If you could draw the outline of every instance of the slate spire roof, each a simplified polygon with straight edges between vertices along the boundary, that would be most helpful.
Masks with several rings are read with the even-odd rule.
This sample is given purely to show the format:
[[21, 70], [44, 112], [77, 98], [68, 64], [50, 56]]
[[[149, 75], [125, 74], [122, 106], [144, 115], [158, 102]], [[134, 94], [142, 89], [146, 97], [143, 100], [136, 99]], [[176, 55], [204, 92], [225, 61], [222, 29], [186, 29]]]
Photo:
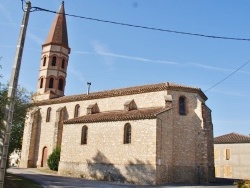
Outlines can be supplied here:
[[69, 48], [68, 45], [68, 41], [67, 28], [65, 12], [64, 6], [64, 2], [62, 2], [62, 3], [57, 14], [53, 23], [50, 29], [49, 33], [45, 42], [43, 46], [46, 45], [50, 44], [54, 44], [61, 45], [67, 48]]
[[236, 133], [232, 132], [234, 133], [230, 133], [225, 135], [219, 136], [214, 138], [214, 144], [218, 144], [231, 143], [250, 143], [250, 136], [248, 135], [244, 135]]

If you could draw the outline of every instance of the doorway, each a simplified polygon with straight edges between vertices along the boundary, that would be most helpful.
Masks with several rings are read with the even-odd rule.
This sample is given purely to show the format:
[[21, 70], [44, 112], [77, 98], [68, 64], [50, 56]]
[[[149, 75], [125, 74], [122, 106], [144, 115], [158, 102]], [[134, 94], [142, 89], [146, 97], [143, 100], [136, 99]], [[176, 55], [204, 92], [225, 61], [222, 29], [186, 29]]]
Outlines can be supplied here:
[[41, 167], [46, 167], [47, 165], [47, 155], [48, 151], [47, 147], [44, 147], [43, 149], [42, 156]]

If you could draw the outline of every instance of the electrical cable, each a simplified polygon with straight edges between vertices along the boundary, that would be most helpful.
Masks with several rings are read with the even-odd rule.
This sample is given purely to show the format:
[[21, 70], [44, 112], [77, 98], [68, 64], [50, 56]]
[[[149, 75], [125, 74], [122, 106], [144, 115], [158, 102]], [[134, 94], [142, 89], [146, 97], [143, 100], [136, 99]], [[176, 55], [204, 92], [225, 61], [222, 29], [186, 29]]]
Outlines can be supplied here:
[[[202, 37], [217, 39], [233, 40], [242, 41], [250, 41], [250, 39], [248, 38], [243, 38], [227, 37], [219, 36], [209, 35], [194, 33], [178, 31], [165, 29], [158, 28], [145, 26], [136, 25], [125, 23], [112, 21], [99, 19], [95, 18], [81, 16], [70, 14], [66, 14], [65, 12], [65, 15], [78, 18], [84, 19], [101, 22], [106, 23], [114, 24], [119, 25], [132, 27], [144, 29], [157, 31], [174, 33], [179, 34], [195, 36]], [[237, 72], [242, 68], [247, 65], [250, 61], [249, 59], [248, 61], [220, 81], [215, 84], [203, 92], [206, 92], [210, 90], [220, 84], [227, 79]], [[31, 11], [29, 12], [39, 11], [43, 11], [52, 13], [56, 14], [60, 14], [58, 12], [42, 8], [38, 7], [31, 7]], [[23, 0], [21, 0], [22, 2], [23, 5]]]
[[[94, 21], [102, 22], [104, 23], [108, 23], [112, 24], [125, 26], [137, 28], [151, 30], [165, 32], [173, 33], [178, 34], [194, 36], [210, 38], [217, 39], [231, 40], [242, 41], [246, 41], [250, 42], [250, 38], [243, 38], [229, 37], [210, 35], [208, 35], [196, 33], [187, 32], [171, 30], [158, 28], [145, 26], [137, 25], [126, 23], [119, 22], [107, 20], [100, 19], [88, 17], [65, 13], [65, 15], [77, 18], [79, 18]], [[42, 8], [38, 7], [32, 7], [31, 10], [31, 12], [38, 11], [43, 11], [52, 13], [59, 14], [58, 12]]]
[[227, 79], [237, 72], [242, 68], [247, 65], [250, 61], [249, 59], [247, 62], [246, 62], [241, 66], [234, 71], [223, 79], [212, 86], [203, 92], [206, 92], [210, 90], [220, 84]]
[[25, 12], [23, 2], [25, 0], [21, 0], [22, 4], [22, 8], [23, 12]]

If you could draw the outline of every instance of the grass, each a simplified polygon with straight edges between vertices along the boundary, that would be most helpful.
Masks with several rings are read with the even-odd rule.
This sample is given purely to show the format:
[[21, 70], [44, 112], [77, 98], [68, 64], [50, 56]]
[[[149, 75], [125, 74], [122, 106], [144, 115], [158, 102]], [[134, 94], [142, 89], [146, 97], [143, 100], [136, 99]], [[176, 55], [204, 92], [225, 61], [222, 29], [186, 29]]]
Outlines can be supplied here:
[[8, 173], [6, 173], [5, 176], [4, 188], [41, 188], [41, 186], [37, 183], [31, 180], [27, 179], [24, 178], [19, 176]]

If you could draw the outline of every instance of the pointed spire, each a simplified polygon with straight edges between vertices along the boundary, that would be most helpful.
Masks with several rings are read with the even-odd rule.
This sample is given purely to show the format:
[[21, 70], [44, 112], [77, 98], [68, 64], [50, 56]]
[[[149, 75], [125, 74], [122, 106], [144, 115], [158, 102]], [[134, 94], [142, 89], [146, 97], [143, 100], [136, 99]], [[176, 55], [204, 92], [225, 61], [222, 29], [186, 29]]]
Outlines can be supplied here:
[[69, 48], [68, 45], [68, 39], [67, 30], [66, 19], [64, 7], [64, 1], [62, 1], [62, 3], [57, 15], [56, 16], [45, 42], [44, 45], [51, 44], [58, 44], [63, 46]]

